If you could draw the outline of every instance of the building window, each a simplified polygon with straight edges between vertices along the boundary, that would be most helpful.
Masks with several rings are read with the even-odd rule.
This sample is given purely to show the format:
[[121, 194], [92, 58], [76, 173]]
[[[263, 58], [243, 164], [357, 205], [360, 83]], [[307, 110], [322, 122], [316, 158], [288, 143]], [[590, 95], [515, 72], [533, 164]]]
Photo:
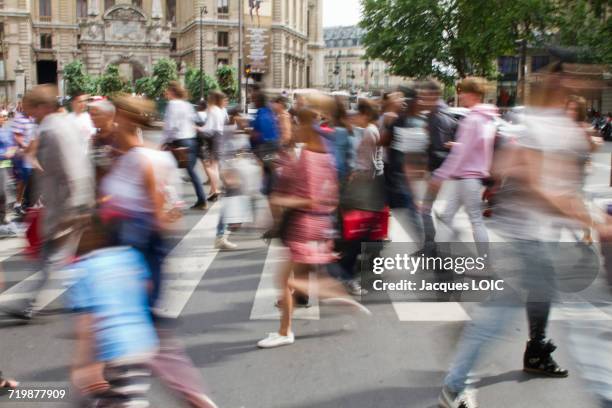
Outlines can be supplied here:
[[115, 0], [105, 0], [104, 3], [105, 10], [106, 10], [114, 6], [115, 4]]
[[132, 0], [132, 6], [140, 8], [142, 8], [142, 0]]
[[77, 35], [77, 41], [76, 45], [77, 49], [81, 49], [81, 35], [79, 35], [81, 34]]
[[171, 44], [171, 51], [177, 51], [177, 38], [170, 38]]
[[52, 34], [48, 33], [44, 33], [40, 35], [40, 48], [43, 49], [52, 49]]
[[[5, 60], [2, 48], [0, 48], [0, 80], [4, 80], [5, 79], [4, 74], [5, 65]], [[4, 23], [0, 23], [0, 43], [3, 43], [4, 39]]]
[[77, 18], [83, 18], [87, 17], [87, 0], [77, 0], [76, 2]]
[[218, 67], [227, 66], [229, 65], [229, 60], [226, 58], [219, 58], [218, 61]]
[[51, 0], [39, 0], [39, 13], [40, 17], [51, 17]]
[[229, 14], [229, 0], [217, 0], [217, 10], [218, 14]]
[[546, 55], [544, 56], [532, 56], [531, 61], [531, 70], [532, 72], [536, 72], [545, 67], [549, 65], [550, 61], [550, 57]]
[[228, 47], [229, 45], [229, 33], [227, 32], [218, 32], [217, 35], [218, 39], [217, 43], [218, 47]]
[[176, 24], [176, 0], [167, 0], [166, 3], [166, 9], [167, 21], [171, 22], [172, 24]]

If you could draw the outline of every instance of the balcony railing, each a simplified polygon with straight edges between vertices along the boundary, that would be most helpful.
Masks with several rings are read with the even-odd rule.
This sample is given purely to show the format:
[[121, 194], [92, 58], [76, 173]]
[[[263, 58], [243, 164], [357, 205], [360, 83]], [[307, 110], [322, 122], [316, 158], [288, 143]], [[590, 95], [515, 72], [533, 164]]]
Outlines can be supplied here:
[[52, 21], [52, 17], [50, 16], [39, 16], [40, 23], [41, 22], [50, 22]]
[[228, 20], [229, 18], [229, 13], [218, 13], [217, 16], [218, 19], [221, 20]]

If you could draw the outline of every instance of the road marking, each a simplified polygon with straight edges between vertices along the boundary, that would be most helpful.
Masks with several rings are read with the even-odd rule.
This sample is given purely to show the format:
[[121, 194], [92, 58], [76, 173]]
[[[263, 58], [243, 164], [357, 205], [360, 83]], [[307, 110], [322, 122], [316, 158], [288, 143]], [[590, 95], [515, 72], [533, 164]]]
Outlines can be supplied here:
[[[273, 240], [269, 247], [258, 287], [256, 291], [250, 317], [250, 320], [280, 320], [280, 311], [274, 305], [279, 296], [279, 292], [275, 280], [279, 269], [289, 257], [288, 249], [282, 246], [278, 240]], [[315, 275], [311, 275], [309, 283], [310, 308], [295, 308], [294, 311], [293, 319], [308, 320], [319, 320], [320, 316]]]
[[213, 204], [208, 211], [190, 231], [186, 234], [172, 251], [166, 260], [164, 267], [166, 277], [162, 285], [162, 292], [156, 312], [165, 317], [175, 318], [179, 316], [220, 250], [214, 248], [214, 242], [216, 238], [216, 230], [220, 213], [220, 205]]
[[587, 302], [564, 302], [566, 303], [556, 304], [553, 306], [549, 320], [554, 321], [569, 321], [573, 320], [586, 321], [612, 321], [612, 316], [606, 313], [592, 304]]
[[450, 322], [469, 321], [472, 319], [458, 302], [391, 302], [399, 320], [403, 322]]

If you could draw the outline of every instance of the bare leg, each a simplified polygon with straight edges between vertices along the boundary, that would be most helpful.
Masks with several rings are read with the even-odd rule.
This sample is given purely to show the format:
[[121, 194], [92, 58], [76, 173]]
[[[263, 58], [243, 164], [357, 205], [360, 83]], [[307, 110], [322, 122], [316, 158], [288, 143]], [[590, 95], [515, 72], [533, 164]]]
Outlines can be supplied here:
[[206, 174], [209, 179], [210, 183], [210, 194], [218, 194], [219, 192], [218, 179], [219, 181], [218, 162], [216, 161], [205, 161], [203, 163]]
[[305, 266], [301, 264], [296, 264], [290, 261], [289, 260], [281, 271], [279, 277], [279, 287], [281, 288], [282, 300], [280, 303], [281, 309], [281, 322], [279, 331], [279, 335], [286, 336], [291, 332], [291, 324], [293, 308], [292, 280], [291, 275], [294, 270], [299, 274], [300, 266]]

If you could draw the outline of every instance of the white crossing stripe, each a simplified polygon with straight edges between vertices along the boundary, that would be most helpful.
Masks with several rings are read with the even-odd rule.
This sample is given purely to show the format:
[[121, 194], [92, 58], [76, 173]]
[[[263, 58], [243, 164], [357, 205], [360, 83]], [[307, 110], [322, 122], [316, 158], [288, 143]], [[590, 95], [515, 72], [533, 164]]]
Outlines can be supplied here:
[[[282, 246], [279, 240], [273, 240], [269, 246], [266, 258], [258, 287], [256, 291], [254, 301], [251, 312], [250, 320], [280, 320], [280, 312], [275, 303], [279, 297], [279, 291], [277, 287], [276, 280], [279, 269], [289, 258], [288, 249]], [[310, 320], [319, 320], [320, 316], [315, 275], [311, 275], [309, 286], [309, 301], [312, 307], [306, 308], [294, 308], [293, 319]]]
[[[50, 281], [41, 291], [38, 295], [36, 302], [37, 308], [43, 309], [64, 293], [70, 285], [58, 287], [54, 283], [66, 281], [72, 275], [72, 270], [68, 267], [61, 271], [57, 271], [51, 276]], [[31, 290], [35, 282], [43, 278], [42, 272], [39, 271], [29, 276], [0, 294], [0, 304], [8, 304], [30, 298], [32, 294]], [[24, 239], [12, 239], [3, 241], [2, 249], [0, 252], [0, 263], [16, 254], [22, 249], [26, 247], [27, 243]]]
[[549, 320], [554, 321], [568, 321], [572, 320], [589, 321], [612, 321], [612, 316], [590, 303], [586, 302], [567, 302], [565, 303], [557, 304], [553, 305]]
[[165, 278], [162, 287], [162, 292], [156, 312], [163, 316], [174, 318], [179, 316], [220, 250], [214, 248], [214, 242], [216, 238], [216, 228], [219, 220], [220, 206], [214, 204], [200, 220], [181, 240], [168, 257], [164, 266]]
[[409, 321], [414, 322], [450, 322], [467, 321], [471, 320], [470, 316], [458, 302], [399, 302], [391, 302], [399, 320], [403, 322]]

